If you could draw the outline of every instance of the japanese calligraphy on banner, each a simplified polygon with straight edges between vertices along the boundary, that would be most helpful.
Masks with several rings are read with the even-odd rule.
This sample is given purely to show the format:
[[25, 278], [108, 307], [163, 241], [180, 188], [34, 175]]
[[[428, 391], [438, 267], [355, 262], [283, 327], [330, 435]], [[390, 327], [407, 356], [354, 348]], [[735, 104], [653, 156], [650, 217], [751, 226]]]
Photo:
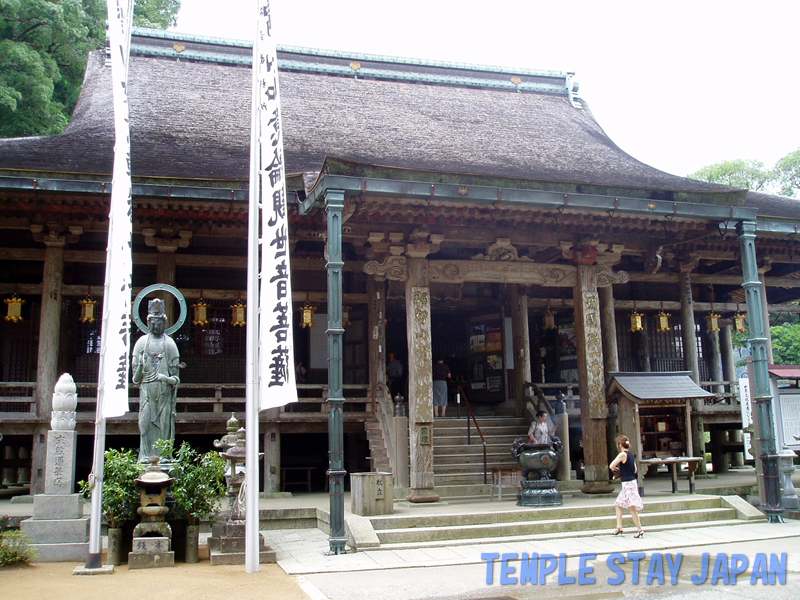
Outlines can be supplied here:
[[295, 382], [293, 334], [292, 329], [293, 318], [288, 235], [287, 202], [283, 148], [283, 135], [280, 107], [277, 52], [273, 37], [269, 1], [263, 0], [259, 3], [258, 29], [254, 59], [257, 110], [255, 112], [259, 125], [259, 164], [262, 222], [260, 303], [259, 410], [265, 410], [298, 401]]
[[127, 79], [130, 43], [130, 12], [133, 3], [126, 0], [108, 0], [107, 7], [108, 12], [115, 132], [115, 141], [104, 294], [101, 336], [100, 369], [98, 383], [98, 402], [102, 408], [100, 418], [123, 416], [129, 409], [128, 396], [130, 336], [132, 252], [131, 248], [132, 222], [129, 109], [127, 93]]

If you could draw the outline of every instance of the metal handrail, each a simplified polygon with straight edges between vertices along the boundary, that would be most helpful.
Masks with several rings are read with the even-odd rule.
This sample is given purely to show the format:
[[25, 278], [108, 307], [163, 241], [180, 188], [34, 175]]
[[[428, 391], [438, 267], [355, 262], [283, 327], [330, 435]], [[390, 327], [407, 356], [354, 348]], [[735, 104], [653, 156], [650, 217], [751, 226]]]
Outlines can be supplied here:
[[[470, 416], [473, 421], [482, 441], [483, 449], [484, 485], [488, 483], [487, 474], [487, 444], [483, 433], [477, 421], [477, 419], [466, 394], [461, 384], [457, 384], [457, 389], [464, 399]], [[471, 443], [470, 421], [468, 417], [467, 422], [467, 440], [469, 446]]]

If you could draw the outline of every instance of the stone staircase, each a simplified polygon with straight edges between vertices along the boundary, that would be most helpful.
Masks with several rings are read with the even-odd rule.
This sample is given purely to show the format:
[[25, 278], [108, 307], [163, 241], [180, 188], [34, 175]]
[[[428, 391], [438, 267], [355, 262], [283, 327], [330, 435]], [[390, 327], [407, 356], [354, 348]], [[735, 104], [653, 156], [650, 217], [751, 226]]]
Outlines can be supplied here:
[[[486, 512], [420, 515], [392, 515], [368, 517], [382, 550], [437, 547], [492, 542], [504, 542], [609, 535], [617, 523], [611, 500], [602, 504], [538, 508], [525, 508]], [[643, 516], [643, 523], [646, 531], [673, 530], [704, 526], [740, 524], [764, 519], [762, 514], [751, 507], [743, 499], [733, 496], [707, 496], [648, 501]], [[624, 524], [629, 533], [633, 533], [633, 523], [626, 513]]]
[[[519, 468], [511, 453], [512, 444], [515, 439], [527, 435], [528, 425], [526, 419], [514, 417], [478, 417], [478, 423], [487, 443], [486, 456], [487, 479], [484, 483], [483, 444], [473, 422], [469, 422], [469, 441], [467, 433], [467, 418], [442, 418], [434, 420], [434, 479], [435, 491], [442, 499], [451, 500], [488, 499], [490, 492], [491, 470], [495, 468]], [[509, 495], [513, 490], [504, 490]]]

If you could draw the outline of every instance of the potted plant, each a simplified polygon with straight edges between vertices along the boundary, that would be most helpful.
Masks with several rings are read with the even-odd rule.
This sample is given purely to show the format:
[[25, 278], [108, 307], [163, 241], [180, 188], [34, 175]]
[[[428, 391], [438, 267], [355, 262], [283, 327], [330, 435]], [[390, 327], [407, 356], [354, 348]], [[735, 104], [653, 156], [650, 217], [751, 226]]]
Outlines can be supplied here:
[[[138, 457], [133, 450], [122, 450], [110, 449], [105, 452], [102, 497], [102, 510], [103, 522], [108, 526], [108, 563], [115, 566], [121, 564], [121, 549], [122, 527], [125, 522], [136, 518], [136, 510], [139, 504], [139, 495], [136, 489], [136, 478], [144, 471], [144, 465], [138, 462]], [[79, 481], [80, 488], [85, 497], [91, 498], [92, 486], [86, 481]]]
[[218, 452], [212, 451], [201, 454], [184, 441], [175, 452], [172, 448], [172, 441], [167, 442], [157, 442], [162, 455], [174, 461], [175, 482], [172, 487], [175, 513], [178, 518], [186, 519], [186, 562], [198, 562], [200, 522], [216, 511], [219, 500], [226, 492], [224, 477], [225, 473], [225, 462]]

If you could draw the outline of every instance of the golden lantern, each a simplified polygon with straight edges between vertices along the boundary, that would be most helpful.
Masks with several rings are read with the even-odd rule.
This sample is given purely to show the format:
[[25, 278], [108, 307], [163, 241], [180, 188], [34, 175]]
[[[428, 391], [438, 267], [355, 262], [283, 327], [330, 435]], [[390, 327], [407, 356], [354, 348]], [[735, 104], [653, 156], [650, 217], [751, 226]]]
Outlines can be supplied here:
[[211, 305], [204, 301], [204, 299], [201, 295], [201, 297], [197, 303], [192, 305], [194, 310], [194, 317], [193, 324], [202, 327], [208, 324], [208, 307]]
[[739, 333], [747, 333], [747, 327], [745, 322], [746, 320], [746, 316], [738, 312], [733, 316], [735, 331]]
[[301, 319], [301, 327], [304, 328], [308, 327], [309, 329], [315, 325], [314, 320], [314, 314], [318, 308], [313, 305], [307, 300], [302, 308]]
[[79, 319], [81, 323], [93, 323], [96, 321], [95, 314], [95, 308], [98, 303], [91, 295], [91, 288], [85, 299], [79, 301], [81, 308], [81, 315]]
[[634, 307], [634, 311], [630, 315], [630, 320], [631, 324], [630, 331], [633, 332], [640, 332], [644, 330], [643, 323], [643, 314], [638, 312]]
[[342, 325], [345, 326], [350, 325], [351, 323], [349, 316], [350, 311], [352, 310], [352, 306], [344, 306], [342, 310]]
[[239, 299], [236, 304], [229, 306], [232, 310], [232, 325], [244, 327], [246, 324], [245, 312], [246, 310], [246, 304], [242, 304], [241, 299]]
[[657, 319], [657, 326], [656, 330], [659, 332], [669, 332], [671, 329], [669, 323], [669, 317], [672, 315], [669, 313], [665, 313], [663, 309], [656, 315]]
[[711, 333], [720, 331], [719, 322], [721, 315], [713, 312], [713, 308], [712, 311], [706, 318], [707, 322], [707, 332]]
[[21, 307], [27, 301], [19, 297], [16, 293], [10, 298], [3, 299], [7, 306], [7, 314], [4, 320], [16, 323], [22, 321]]
[[556, 329], [556, 324], [555, 320], [556, 312], [550, 309], [550, 301], [548, 298], [547, 303], [547, 308], [544, 314], [544, 325], [545, 329]]

